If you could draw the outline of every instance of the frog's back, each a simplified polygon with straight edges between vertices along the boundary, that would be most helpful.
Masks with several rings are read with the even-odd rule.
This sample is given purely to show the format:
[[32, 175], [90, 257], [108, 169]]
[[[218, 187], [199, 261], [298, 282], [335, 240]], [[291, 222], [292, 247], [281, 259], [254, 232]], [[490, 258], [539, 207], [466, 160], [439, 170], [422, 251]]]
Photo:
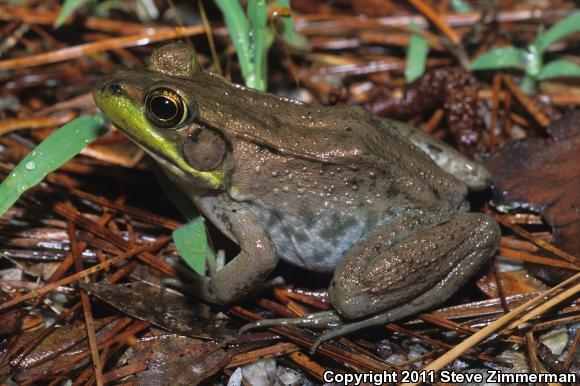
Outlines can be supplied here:
[[206, 120], [214, 121], [213, 125], [235, 136], [253, 143], [259, 143], [279, 153], [317, 162], [383, 171], [383, 177], [395, 181], [401, 186], [411, 183], [419, 184], [417, 200], [429, 199], [431, 193], [434, 200], [447, 199], [455, 204], [461, 204], [467, 191], [466, 186], [454, 177], [443, 171], [421, 150], [404, 137], [387, 121], [374, 116], [366, 110], [358, 106], [316, 106], [227, 83], [215, 75], [205, 72], [193, 81], [200, 84], [196, 89], [212, 90], [213, 98], [200, 98], [201, 103], [214, 104], [218, 101], [218, 106], [201, 106], [199, 110], [203, 117], [204, 112], [219, 111], [218, 115], [214, 114]]

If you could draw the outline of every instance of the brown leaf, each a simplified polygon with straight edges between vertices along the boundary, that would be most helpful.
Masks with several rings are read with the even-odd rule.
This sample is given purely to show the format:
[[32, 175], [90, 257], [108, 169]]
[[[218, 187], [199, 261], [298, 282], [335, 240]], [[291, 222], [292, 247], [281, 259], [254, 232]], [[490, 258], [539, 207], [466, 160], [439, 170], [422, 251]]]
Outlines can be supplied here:
[[[500, 277], [503, 296], [508, 296], [520, 294], [525, 294], [548, 289], [543, 283], [531, 276], [524, 269], [519, 271], [509, 272], [500, 272]], [[494, 298], [499, 297], [499, 293], [497, 287], [497, 282], [495, 274], [493, 272], [489, 272], [480, 278], [477, 282], [478, 288], [488, 296]]]
[[[64, 363], [72, 357], [78, 355], [79, 351], [87, 349], [86, 328], [85, 324], [79, 324], [74, 326], [68, 325], [59, 327], [46, 338], [41, 341], [31, 352], [24, 356], [20, 356], [11, 361], [11, 365], [18, 370], [16, 377], [17, 381], [23, 381], [32, 377], [45, 373], [48, 369], [57, 368], [59, 363]], [[118, 321], [113, 320], [113, 318], [100, 319], [95, 321], [95, 329], [98, 331], [97, 336], [98, 338], [112, 329], [116, 326]], [[28, 331], [22, 334], [16, 344], [14, 351], [20, 350], [21, 348], [28, 347], [38, 335], [38, 331]], [[83, 366], [88, 362], [88, 358], [79, 362], [75, 367]]]
[[229, 326], [228, 320], [223, 319], [217, 319], [210, 315], [208, 308], [191, 298], [184, 297], [172, 291], [162, 290], [158, 287], [141, 282], [137, 282], [125, 284], [113, 284], [105, 282], [98, 283], [88, 283], [81, 285], [84, 289], [127, 314], [173, 332], [178, 332], [192, 337], [205, 338], [223, 341], [236, 341], [239, 335], [236, 330]]
[[532, 138], [514, 142], [495, 153], [486, 164], [493, 174], [493, 182], [497, 204], [529, 209], [540, 213], [550, 225], [554, 227], [554, 244], [570, 254], [580, 256], [580, 110], [569, 114], [547, 130], [552, 137], [548, 139]]
[[142, 342], [146, 345], [140, 349], [145, 349], [152, 354], [147, 370], [139, 373], [135, 385], [145, 386], [154, 385], [196, 385], [203, 380], [217, 372], [229, 362], [231, 358], [229, 354], [222, 349], [219, 344], [212, 342], [205, 342], [187, 337], [172, 335], [162, 335], [154, 339], [148, 338]]
[[[24, 315], [24, 311], [20, 309], [13, 309], [0, 313], [0, 336], [9, 335], [14, 333], [20, 330], [22, 322], [22, 319]], [[0, 292], [0, 302], [3, 303], [11, 299], [6, 293]]]

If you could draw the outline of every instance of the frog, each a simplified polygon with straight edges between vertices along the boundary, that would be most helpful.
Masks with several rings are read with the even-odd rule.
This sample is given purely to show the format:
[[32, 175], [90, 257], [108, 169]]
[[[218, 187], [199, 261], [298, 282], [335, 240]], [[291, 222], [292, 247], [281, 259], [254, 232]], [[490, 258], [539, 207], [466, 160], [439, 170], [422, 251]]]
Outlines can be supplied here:
[[473, 276], [497, 250], [500, 237], [499, 225], [487, 214], [469, 211], [468, 192], [482, 190], [490, 184], [490, 174], [483, 166], [461, 154], [448, 144], [405, 123], [378, 117], [357, 105], [321, 106], [267, 93], [232, 83], [202, 68], [189, 45], [179, 42], [168, 42], [154, 49], [147, 68], [118, 68], [104, 78], [93, 88], [95, 104], [109, 120], [156, 161], [169, 179], [189, 197], [208, 221], [239, 246], [240, 252], [223, 266], [209, 270], [206, 276], [196, 275], [191, 284], [197, 297], [206, 302], [223, 306], [238, 302], [265, 283], [281, 260], [306, 270], [333, 275], [327, 290], [332, 309], [301, 318], [276, 319], [250, 323], [244, 329], [278, 325], [289, 325], [325, 328], [315, 345], [360, 329], [406, 318], [444, 302]]

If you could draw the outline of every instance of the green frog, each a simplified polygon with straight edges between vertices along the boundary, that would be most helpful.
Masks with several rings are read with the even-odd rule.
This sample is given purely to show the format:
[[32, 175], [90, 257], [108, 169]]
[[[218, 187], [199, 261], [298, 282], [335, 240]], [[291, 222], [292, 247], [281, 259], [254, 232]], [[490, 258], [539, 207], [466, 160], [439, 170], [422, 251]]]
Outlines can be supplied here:
[[241, 248], [239, 254], [224, 266], [207, 277], [198, 277], [193, 284], [198, 296], [205, 301], [223, 305], [235, 302], [264, 283], [280, 259], [308, 270], [334, 274], [327, 292], [335, 310], [300, 319], [265, 321], [247, 327], [280, 324], [334, 327], [319, 338], [321, 342], [361, 328], [403, 318], [441, 303], [467, 281], [497, 249], [500, 236], [498, 224], [484, 213], [468, 213], [467, 189], [482, 190], [490, 183], [490, 175], [484, 168], [440, 141], [404, 123], [379, 118], [358, 106], [317, 106], [239, 86], [200, 68], [190, 46], [172, 41], [159, 47], [153, 52], [147, 69], [117, 69], [94, 88], [94, 98], [98, 107], [115, 125], [156, 160], [170, 179], [188, 195], [207, 219]]

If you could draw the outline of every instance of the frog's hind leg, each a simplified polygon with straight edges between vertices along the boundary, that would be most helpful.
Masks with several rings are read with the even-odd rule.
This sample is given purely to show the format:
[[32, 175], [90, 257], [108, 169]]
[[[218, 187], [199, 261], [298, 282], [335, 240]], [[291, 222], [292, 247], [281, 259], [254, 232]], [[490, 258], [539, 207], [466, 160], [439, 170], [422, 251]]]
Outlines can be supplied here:
[[[434, 306], [444, 301], [469, 279], [494, 252], [497, 248], [500, 234], [499, 226], [489, 216], [479, 213], [466, 213], [458, 215], [443, 223], [428, 227], [419, 232], [408, 235], [393, 243], [385, 242], [385, 235], [389, 235], [392, 230], [393, 223], [387, 224], [370, 235], [346, 255], [337, 269], [329, 290], [331, 302], [344, 318], [358, 320], [351, 324], [345, 324], [321, 336], [316, 344], [366, 327], [383, 324], [403, 318]], [[374, 314], [371, 318], [360, 320]]]
[[487, 215], [479, 213], [465, 213], [457, 215], [442, 223], [430, 226], [399, 239], [394, 244], [384, 240], [397, 225], [393, 222], [378, 229], [368, 236], [345, 256], [335, 272], [329, 291], [331, 303], [347, 319], [356, 319], [386, 311], [392, 320], [399, 319], [443, 302], [460, 286], [466, 282], [497, 249], [500, 235], [499, 226]]
[[500, 234], [499, 227], [489, 216], [479, 213], [465, 213], [456, 216], [442, 223], [437, 223], [433, 217], [426, 216], [404, 215], [377, 229], [346, 254], [335, 273], [329, 292], [331, 302], [338, 312], [323, 312], [310, 317], [291, 319], [275, 319], [246, 325], [244, 329], [269, 326], [300, 326], [312, 328], [332, 328], [327, 332], [322, 334], [312, 348], [314, 350], [321, 343], [367, 327], [382, 325], [408, 316], [434, 306], [444, 301], [471, 277], [497, 248]]

